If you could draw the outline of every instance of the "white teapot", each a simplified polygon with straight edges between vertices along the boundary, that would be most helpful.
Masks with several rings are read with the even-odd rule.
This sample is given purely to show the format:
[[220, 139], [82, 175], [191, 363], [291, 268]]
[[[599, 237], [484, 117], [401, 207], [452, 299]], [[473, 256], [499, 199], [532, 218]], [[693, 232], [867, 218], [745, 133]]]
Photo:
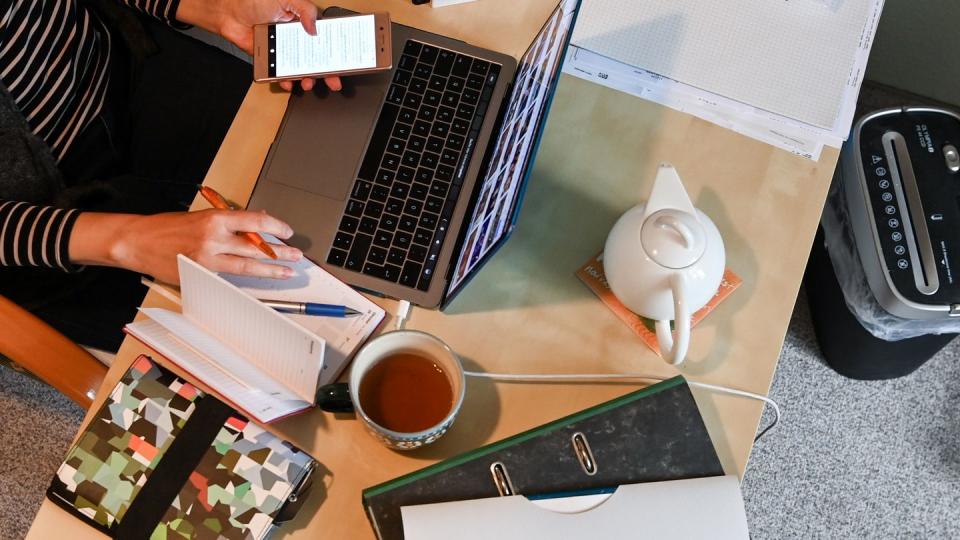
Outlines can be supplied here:
[[[720, 233], [708, 216], [694, 207], [675, 168], [663, 162], [659, 167], [649, 200], [630, 209], [616, 223], [608, 236], [603, 257], [604, 270], [612, 292], [629, 309], [639, 315], [656, 321], [655, 328], [662, 357], [672, 364], [680, 364], [685, 358], [689, 344], [692, 313], [706, 305], [718, 290], [725, 269], [725, 249]], [[675, 331], [671, 333], [670, 320], [675, 321]]]

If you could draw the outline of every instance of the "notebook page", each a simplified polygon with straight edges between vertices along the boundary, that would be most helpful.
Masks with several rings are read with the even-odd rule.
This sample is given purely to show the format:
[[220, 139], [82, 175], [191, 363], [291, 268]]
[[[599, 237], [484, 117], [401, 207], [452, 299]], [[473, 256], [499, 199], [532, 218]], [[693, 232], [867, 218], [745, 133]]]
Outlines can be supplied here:
[[870, 19], [879, 0], [737, 0], [707, 2], [700, 0], [591, 0], [583, 4], [572, 40], [573, 44], [614, 59], [734, 100], [830, 130], [840, 115], [848, 80], [855, 74], [861, 41], [869, 32]]
[[[383, 309], [305, 257], [296, 262], [272, 261], [293, 268], [295, 275], [287, 280], [280, 280], [223, 274], [223, 278], [256, 298], [264, 299], [344, 305], [360, 311], [361, 315], [345, 318], [322, 317], [288, 314], [284, 315], [324, 339], [327, 346], [320, 381], [321, 385], [334, 382], [356, 350], [373, 332], [384, 318], [385, 313]], [[280, 243], [277, 239], [264, 235], [269, 242]]]
[[[180, 314], [157, 308], [147, 308], [142, 311], [152, 319], [130, 323], [126, 328], [130, 333], [174, 362], [258, 421], [267, 422], [310, 407], [310, 403], [301, 399], [277, 383], [272, 383], [267, 375], [226, 347], [216, 339], [195, 326]], [[245, 384], [243, 380], [261, 381], [255, 388]], [[217, 363], [210, 361], [214, 354], [219, 359]]]
[[[181, 293], [183, 316], [228, 346], [292, 391], [300, 398], [313, 403], [324, 358], [325, 342], [211, 272], [186, 257], [178, 255], [178, 263], [181, 281]], [[259, 379], [244, 379], [249, 384], [261, 384]]]

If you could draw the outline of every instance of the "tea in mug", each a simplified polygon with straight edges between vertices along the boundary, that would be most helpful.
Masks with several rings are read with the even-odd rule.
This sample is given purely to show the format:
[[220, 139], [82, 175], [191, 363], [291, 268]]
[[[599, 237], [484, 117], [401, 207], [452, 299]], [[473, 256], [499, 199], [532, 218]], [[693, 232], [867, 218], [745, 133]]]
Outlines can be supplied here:
[[373, 422], [391, 431], [407, 433], [424, 431], [440, 423], [450, 412], [453, 406], [453, 390], [447, 375], [436, 361], [414, 353], [405, 352], [391, 355], [379, 361], [364, 375], [360, 385], [359, 396], [361, 408]]

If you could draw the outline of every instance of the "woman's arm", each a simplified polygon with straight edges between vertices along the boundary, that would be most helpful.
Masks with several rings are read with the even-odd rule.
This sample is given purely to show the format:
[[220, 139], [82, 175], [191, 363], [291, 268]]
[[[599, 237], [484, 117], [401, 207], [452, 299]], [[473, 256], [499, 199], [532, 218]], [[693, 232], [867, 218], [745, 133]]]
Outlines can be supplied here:
[[78, 216], [77, 211], [34, 205], [24, 202], [0, 200], [0, 266], [30, 266], [69, 269], [68, 242]]

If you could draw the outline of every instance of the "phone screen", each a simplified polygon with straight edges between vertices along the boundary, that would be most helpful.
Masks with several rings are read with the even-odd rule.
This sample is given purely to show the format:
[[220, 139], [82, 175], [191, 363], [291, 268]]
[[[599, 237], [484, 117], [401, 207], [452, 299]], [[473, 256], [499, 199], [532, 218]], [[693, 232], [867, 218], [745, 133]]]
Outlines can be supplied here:
[[300, 22], [283, 23], [270, 26], [268, 31], [269, 51], [269, 73], [271, 77], [282, 77], [371, 68], [376, 67], [376, 27], [374, 14], [348, 17], [317, 20], [317, 36], [312, 36], [305, 31]]

